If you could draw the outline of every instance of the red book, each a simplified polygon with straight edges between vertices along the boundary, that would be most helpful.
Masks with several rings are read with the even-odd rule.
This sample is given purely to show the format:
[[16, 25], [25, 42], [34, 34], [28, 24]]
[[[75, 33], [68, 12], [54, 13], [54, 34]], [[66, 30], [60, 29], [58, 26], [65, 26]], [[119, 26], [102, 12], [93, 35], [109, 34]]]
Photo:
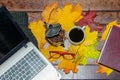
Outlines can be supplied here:
[[120, 28], [115, 26], [111, 28], [109, 32], [106, 40], [101, 52], [100, 56], [98, 60], [98, 63], [102, 64], [113, 69], [120, 71]]

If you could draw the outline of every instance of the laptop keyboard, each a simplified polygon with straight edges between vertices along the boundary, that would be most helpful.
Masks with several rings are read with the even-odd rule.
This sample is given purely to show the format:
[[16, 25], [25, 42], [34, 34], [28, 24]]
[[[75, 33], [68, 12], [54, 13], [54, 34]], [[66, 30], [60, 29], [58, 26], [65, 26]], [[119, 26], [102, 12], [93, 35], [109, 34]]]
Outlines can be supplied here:
[[0, 80], [30, 80], [43, 69], [45, 68], [46, 65], [47, 67], [47, 63], [43, 60], [45, 59], [43, 59], [38, 55], [36, 54], [34, 50], [32, 50], [25, 56], [23, 57], [25, 58], [23, 58], [19, 61], [12, 67], [1, 76], [0, 75]]

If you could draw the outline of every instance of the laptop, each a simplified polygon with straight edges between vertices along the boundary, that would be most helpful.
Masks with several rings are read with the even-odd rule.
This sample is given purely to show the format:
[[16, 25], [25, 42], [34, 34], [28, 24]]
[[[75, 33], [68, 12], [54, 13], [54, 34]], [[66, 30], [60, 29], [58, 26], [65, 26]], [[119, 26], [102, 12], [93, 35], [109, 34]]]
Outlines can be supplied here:
[[2, 6], [0, 9], [0, 80], [58, 80], [62, 77], [60, 75], [51, 63], [47, 60], [33, 43], [29, 40], [20, 27], [17, 23], [13, 18], [10, 13], [5, 6]]
[[120, 71], [120, 28], [116, 26], [112, 26], [114, 27], [110, 27], [112, 28], [110, 29], [108, 34], [107, 37], [107, 38], [103, 47], [100, 55], [98, 61], [98, 63], [102, 64], [115, 70]]

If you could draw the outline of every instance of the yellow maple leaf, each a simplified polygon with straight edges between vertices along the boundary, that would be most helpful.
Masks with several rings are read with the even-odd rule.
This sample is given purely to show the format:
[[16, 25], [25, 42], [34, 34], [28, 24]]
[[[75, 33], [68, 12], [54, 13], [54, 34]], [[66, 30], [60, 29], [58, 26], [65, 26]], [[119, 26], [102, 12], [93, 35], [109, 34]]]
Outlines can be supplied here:
[[44, 27], [44, 23], [40, 20], [39, 20], [35, 22], [31, 22], [29, 25], [29, 27], [33, 34], [37, 40], [39, 49], [43, 47], [46, 42], [45, 37], [45, 32], [46, 28]]
[[101, 74], [105, 73], [108, 77], [113, 71], [112, 69], [102, 65], [98, 64], [99, 66], [99, 67], [96, 72], [97, 73], [103, 73]]
[[77, 4], [74, 8], [72, 5], [73, 4], [66, 4], [63, 9], [58, 9], [58, 16], [57, 14], [58, 23], [59, 23], [63, 26], [61, 27], [67, 31], [72, 27], [73, 27], [75, 22], [79, 19], [80, 19], [82, 11], [82, 9], [80, 5], [81, 4]]
[[94, 44], [98, 37], [98, 32], [96, 31], [90, 32], [90, 30], [89, 26], [86, 26], [85, 31], [85, 39], [83, 43], [82, 44], [86, 46]]
[[78, 17], [77, 15], [76, 18], [75, 22], [77, 22], [84, 16], [80, 15], [82, 14], [82, 8], [80, 4], [81, 3], [77, 3], [73, 8], [71, 11], [71, 12], [75, 12], [75, 11], [79, 13]]
[[49, 5], [48, 5], [44, 8], [42, 12], [42, 16], [44, 19], [44, 21], [50, 24], [56, 23], [57, 21], [57, 17], [56, 19], [57, 13], [58, 3], [56, 2], [54, 3], [53, 3]]
[[102, 35], [102, 40], [105, 40], [109, 32], [110, 28], [114, 26], [114, 25], [120, 27], [120, 24], [117, 23], [117, 20], [116, 20], [114, 21], [113, 21], [106, 25], [106, 28]]
[[77, 54], [76, 55], [76, 60], [78, 63], [79, 64], [85, 65], [89, 62], [88, 61], [89, 58], [96, 60], [99, 56], [99, 51], [96, 50], [96, 46], [97, 40], [94, 44], [86, 46], [82, 44], [82, 46], [81, 44]]
[[66, 74], [70, 72], [72, 69], [72, 72], [76, 73], [78, 70], [77, 68], [78, 64], [74, 63], [73, 64], [73, 60], [64, 60], [66, 59], [62, 60], [61, 61], [58, 65], [59, 70], [60, 69], [64, 69], [64, 71]]

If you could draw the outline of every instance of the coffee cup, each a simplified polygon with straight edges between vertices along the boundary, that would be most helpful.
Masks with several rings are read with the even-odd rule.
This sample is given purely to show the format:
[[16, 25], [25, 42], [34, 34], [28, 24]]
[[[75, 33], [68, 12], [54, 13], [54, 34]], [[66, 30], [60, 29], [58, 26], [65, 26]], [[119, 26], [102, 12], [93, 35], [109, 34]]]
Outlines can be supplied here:
[[68, 31], [67, 36], [68, 39], [70, 43], [74, 45], [78, 45], [83, 42], [85, 38], [85, 34], [84, 30], [85, 26], [81, 27], [80, 26], [76, 26], [72, 28]]

